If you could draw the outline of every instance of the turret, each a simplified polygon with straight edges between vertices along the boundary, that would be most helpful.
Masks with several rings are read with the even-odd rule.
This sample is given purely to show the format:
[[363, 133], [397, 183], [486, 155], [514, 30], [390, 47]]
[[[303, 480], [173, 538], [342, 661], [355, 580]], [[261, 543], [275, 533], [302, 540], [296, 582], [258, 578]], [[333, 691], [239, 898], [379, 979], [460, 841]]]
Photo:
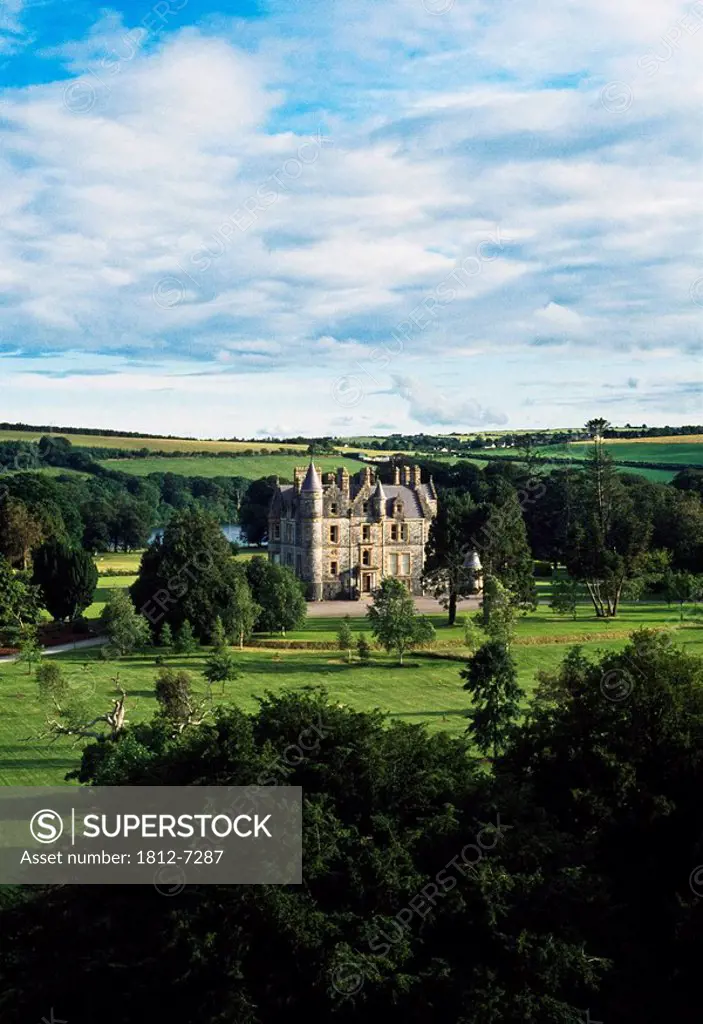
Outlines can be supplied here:
[[322, 534], [323, 498], [323, 487], [317, 470], [311, 461], [300, 487], [300, 515], [304, 547], [307, 551], [304, 577], [309, 583], [309, 600], [320, 601], [323, 597], [323, 557]]
[[372, 495], [373, 509], [376, 516], [380, 518], [384, 518], [386, 514], [387, 497], [380, 478]]

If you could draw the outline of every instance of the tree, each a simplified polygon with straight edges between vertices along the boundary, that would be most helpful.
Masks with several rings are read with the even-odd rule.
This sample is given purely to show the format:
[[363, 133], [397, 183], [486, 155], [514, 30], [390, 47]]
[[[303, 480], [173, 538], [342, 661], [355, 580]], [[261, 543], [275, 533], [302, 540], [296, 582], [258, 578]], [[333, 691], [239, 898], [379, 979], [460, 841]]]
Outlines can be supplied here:
[[465, 669], [461, 671], [461, 677], [466, 680], [464, 687], [473, 697], [473, 706], [469, 714], [471, 723], [467, 730], [479, 750], [485, 754], [491, 750], [494, 760], [505, 745], [512, 732], [520, 710], [519, 703], [524, 694], [517, 682], [517, 667], [506, 645], [496, 640], [491, 640], [478, 650]]
[[143, 616], [137, 613], [127, 592], [121, 589], [113, 589], [108, 595], [107, 601], [101, 617], [101, 630], [107, 635], [110, 647], [118, 656], [123, 656], [148, 643], [150, 636], [149, 624]]
[[600, 417], [591, 419], [586, 423], [585, 427], [590, 437], [595, 440], [603, 440], [606, 430], [610, 428], [611, 424], [607, 419]]
[[552, 596], [548, 606], [557, 614], [571, 614], [576, 621], [578, 604], [581, 594], [581, 586], [578, 581], [568, 576], [552, 576]]
[[[251, 716], [236, 708], [220, 708], [214, 719], [165, 741], [163, 719], [133, 725], [114, 743], [91, 743], [84, 752], [78, 781], [98, 786], [266, 785], [271, 776], [303, 789], [305, 886], [200, 886], [196, 898], [170, 899], [121, 886], [104, 886], [99, 916], [95, 914], [95, 891], [86, 886], [39, 886], [30, 899], [3, 892], [0, 927], [13, 956], [0, 957], [0, 1015], [10, 1022], [39, 1020], [35, 1007], [69, 1005], [77, 988], [82, 992], [74, 1024], [86, 1024], [102, 998], [101, 1024], [142, 1020], [146, 990], [164, 1018], [191, 1024], [279, 1020], [308, 1011], [320, 1022], [385, 1021], [479, 1021], [483, 1024], [530, 1020], [551, 1024], [583, 1020], [582, 1005], [601, 1009], [591, 989], [603, 975], [591, 961], [603, 944], [594, 936], [585, 944], [581, 925], [592, 911], [595, 887], [562, 851], [547, 823], [535, 823], [537, 800], [524, 807], [524, 784], [495, 791], [467, 756], [466, 740], [338, 705], [316, 690], [268, 695]], [[343, 968], [361, 971], [361, 992], [349, 999]], [[75, 946], [72, 956], [57, 962], [56, 950], [69, 925]], [[117, 963], [122, 966], [119, 995], [103, 998]], [[427, 917], [396, 920], [410, 897]], [[471, 970], [466, 969], [466, 948], [471, 948]], [[427, 885], [439, 873], [436, 892]], [[425, 904], [414, 897], [425, 887]]]
[[159, 646], [163, 649], [164, 653], [168, 653], [173, 649], [174, 643], [172, 631], [168, 621], [162, 627], [159, 637]]
[[357, 651], [360, 662], [367, 663], [370, 661], [371, 653], [371, 647], [365, 633], [361, 633], [357, 640]]
[[471, 616], [466, 615], [463, 622], [464, 644], [470, 650], [472, 654], [485, 642], [485, 630], [481, 629]]
[[443, 606], [448, 609], [448, 625], [453, 625], [456, 619], [457, 603], [461, 598], [477, 592], [477, 582], [472, 573], [464, 565], [470, 531], [471, 514], [475, 507], [469, 495], [460, 495], [448, 490], [440, 495], [437, 515], [430, 526], [426, 552], [424, 578], [426, 585]]
[[207, 704], [205, 700], [198, 701], [193, 697], [191, 677], [187, 671], [168, 668], [162, 668], [157, 677], [155, 687], [155, 694], [159, 707], [159, 714], [178, 735], [190, 726], [200, 725], [205, 719], [205, 709]]
[[41, 523], [29, 510], [23, 502], [14, 498], [9, 498], [0, 503], [0, 554], [7, 558], [12, 565], [17, 564], [22, 570], [26, 569], [32, 552], [41, 542], [43, 538], [43, 531]]
[[346, 615], [341, 621], [337, 631], [337, 640], [340, 651], [346, 652], [348, 662], [352, 661], [352, 650], [354, 646], [354, 640], [351, 625], [351, 621], [350, 616]]
[[[101, 742], [108, 740], [115, 742], [128, 724], [126, 717], [126, 693], [119, 683], [119, 676], [112, 680], [120, 691], [120, 697], [113, 700], [111, 709], [90, 719], [88, 709], [79, 702], [72, 703], [65, 708], [57, 707], [57, 718], [47, 718], [47, 730], [54, 740], [61, 736], [70, 736], [76, 739], [93, 739]], [[95, 727], [107, 725], [107, 732], [102, 728], [99, 732]]]
[[225, 648], [213, 651], [206, 661], [204, 669], [204, 674], [211, 687], [216, 682], [221, 682], [223, 695], [225, 691], [225, 683], [235, 679], [239, 675], [234, 657], [231, 652]]
[[278, 483], [276, 476], [271, 476], [251, 482], [241, 503], [239, 514], [239, 521], [250, 545], [260, 545], [267, 539], [269, 508]]
[[139, 575], [131, 590], [133, 601], [155, 626], [166, 620], [176, 632], [187, 618], [200, 642], [209, 641], [216, 618], [220, 616], [226, 635], [233, 635], [235, 631], [235, 594], [241, 570], [232, 561], [229, 545], [216, 518], [199, 508], [188, 508], [174, 514], [165, 528], [163, 538], [156, 538], [142, 556]]
[[211, 634], [211, 645], [217, 650], [225, 649], [228, 643], [228, 639], [223, 626], [221, 618], [217, 616], [214, 623]]
[[386, 577], [373, 595], [373, 603], [366, 613], [373, 635], [388, 653], [395, 652], [398, 656], [399, 664], [403, 665], [403, 657], [405, 652], [417, 646], [430, 643], [436, 634], [428, 619], [422, 616], [416, 616], [412, 596], [402, 582], [394, 577]]
[[0, 637], [7, 642], [15, 644], [24, 628], [35, 624], [39, 613], [40, 597], [38, 589], [28, 582], [27, 574], [14, 572], [6, 560], [0, 556]]
[[681, 622], [684, 617], [684, 604], [693, 602], [698, 591], [698, 582], [695, 575], [686, 571], [675, 571], [669, 570], [665, 576], [665, 587], [668, 600], [679, 604]]
[[27, 672], [31, 675], [34, 665], [40, 661], [43, 653], [43, 650], [38, 641], [36, 626], [30, 625], [25, 625], [21, 630], [19, 634], [19, 641], [18, 645], [19, 653], [17, 659], [19, 663], [27, 665]]
[[501, 582], [496, 576], [486, 575], [484, 583], [482, 610], [477, 617], [479, 623], [491, 639], [510, 647], [515, 635], [515, 597]]
[[261, 607], [256, 627], [261, 631], [286, 633], [286, 630], [294, 629], [301, 625], [307, 613], [307, 607], [303, 592], [303, 586], [290, 569], [270, 562], [261, 556], [257, 556], [249, 561], [246, 569], [248, 581], [254, 601]]
[[85, 551], [56, 540], [50, 540], [35, 551], [33, 558], [33, 573], [32, 582], [40, 588], [45, 606], [55, 620], [60, 621], [67, 619], [72, 621], [92, 603], [98, 580], [98, 572], [92, 557]]
[[233, 636], [237, 638], [241, 650], [244, 646], [244, 642], [250, 638], [261, 612], [261, 607], [254, 599], [246, 575], [246, 569], [239, 566], [233, 580], [233, 590], [231, 608], [231, 616]]
[[199, 645], [197, 639], [194, 634], [190, 622], [186, 619], [182, 624], [176, 635], [174, 643], [174, 653], [182, 655], [189, 656], [197, 650]]
[[[516, 604], [525, 609], [534, 609], [537, 604], [533, 559], [529, 545], [524, 517], [516, 489], [509, 481], [499, 476], [495, 478], [491, 500], [476, 507], [472, 515], [473, 529], [471, 544], [479, 553], [485, 577], [491, 574], [513, 593]], [[539, 498], [533, 497], [531, 501], [536, 502]]]
[[57, 663], [43, 658], [36, 671], [36, 678], [40, 700], [45, 705], [51, 703], [59, 705], [63, 704], [69, 692], [68, 683], [63, 674], [60, 667]]
[[567, 571], [571, 577], [584, 583], [598, 617], [616, 617], [625, 582], [645, 572], [652, 530], [651, 522], [640, 513], [617, 472], [600, 436], [596, 436], [578, 483], [578, 494], [565, 559]]

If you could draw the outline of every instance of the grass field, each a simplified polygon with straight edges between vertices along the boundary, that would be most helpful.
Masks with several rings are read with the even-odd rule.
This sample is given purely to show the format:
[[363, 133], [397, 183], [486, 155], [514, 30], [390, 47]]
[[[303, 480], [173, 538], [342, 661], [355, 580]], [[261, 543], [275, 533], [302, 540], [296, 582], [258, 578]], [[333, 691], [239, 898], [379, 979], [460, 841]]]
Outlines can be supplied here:
[[[348, 665], [335, 652], [250, 651], [236, 653], [241, 675], [227, 686], [224, 698], [215, 690], [215, 702], [236, 704], [249, 712], [256, 708], [256, 696], [269, 691], [324, 685], [334, 699], [364, 711], [379, 707], [399, 719], [413, 723], [425, 722], [432, 731], [443, 729], [459, 735], [465, 728], [466, 699], [459, 674], [463, 664], [456, 661], [437, 661], [413, 655], [410, 667], [400, 668], [383, 656], [376, 656], [370, 666]], [[62, 784], [65, 774], [79, 763], [81, 747], [63, 736], [52, 742], [40, 736], [45, 727], [45, 715], [37, 698], [36, 681], [23, 667], [14, 664], [0, 666], [0, 703], [4, 711], [0, 720], [0, 785]], [[93, 715], [105, 711], [116, 694], [115, 677], [128, 693], [128, 720], [132, 723], [149, 719], [157, 708], [153, 693], [157, 670], [153, 653], [128, 657], [114, 664], [102, 661], [97, 651], [91, 649], [57, 656], [72, 689]], [[543, 648], [523, 648], [518, 655], [521, 684], [532, 689], [535, 670], [557, 665], [568, 648], [555, 645]], [[193, 672], [195, 693], [206, 694], [203, 672], [205, 653], [186, 658], [175, 656], [166, 659], [167, 664]], [[623, 640], [601, 645], [612, 649], [622, 645]]]
[[[693, 464], [703, 466], [703, 437], [698, 434], [676, 438], [645, 438], [639, 439], [609, 440], [605, 442], [605, 448], [615, 460], [623, 460], [662, 462], [677, 464]], [[589, 446], [588, 442], [574, 442], [566, 448], [559, 448], [558, 452], [572, 453], [578, 457], [584, 456]]]
[[[241, 675], [226, 687], [225, 697], [215, 692], [215, 702], [236, 704], [246, 710], [255, 710], [257, 694], [323, 684], [334, 699], [360, 709], [382, 708], [398, 719], [460, 734], [465, 728], [466, 697], [459, 674], [464, 661], [435, 659], [419, 653], [407, 655], [408, 667], [399, 668], [394, 660], [375, 652], [371, 665], [349, 664], [335, 651], [250, 649], [235, 653]], [[584, 604], [575, 620], [551, 613], [545, 606], [518, 621], [514, 650], [521, 686], [529, 693], [534, 688], [536, 671], [556, 667], [573, 644], [580, 642], [589, 654], [623, 648], [630, 631], [643, 625], [670, 629], [677, 643], [694, 653], [703, 654], [703, 619], [688, 612], [681, 623], [678, 609], [662, 603], [645, 602], [626, 606], [613, 624], [596, 620]], [[65, 773], [77, 765], [81, 749], [66, 737], [52, 742], [40, 738], [46, 718], [37, 698], [36, 682], [23, 665], [0, 665], [0, 785], [61, 784]], [[64, 669], [72, 689], [93, 715], [104, 711], [115, 694], [115, 676], [128, 694], [128, 718], [132, 723], [150, 718], [156, 707], [153, 695], [157, 649], [110, 663], [103, 662], [98, 651], [90, 649], [55, 656]], [[447, 627], [445, 615], [431, 616], [437, 630], [436, 648], [463, 658], [462, 626]], [[335, 640], [339, 619], [308, 619], [304, 628], [288, 635], [288, 640]], [[203, 673], [206, 650], [189, 658], [170, 656], [166, 663], [192, 672], [195, 692], [206, 695]], [[102, 578], [89, 614], [97, 615], [111, 588], [129, 586], [135, 577]], [[364, 619], [351, 619], [354, 633], [369, 629]], [[539, 586], [544, 598], [548, 594], [548, 582]]]
[[[263, 451], [277, 450], [281, 447], [306, 451], [307, 445], [286, 444], [257, 441], [222, 441], [191, 439], [157, 439], [151, 438], [64, 433], [58, 431], [51, 431], [53, 435], [67, 438], [75, 446], [110, 448], [120, 448], [132, 450], [147, 448], [156, 452], [188, 451], [201, 452], [236, 452], [248, 449]], [[44, 432], [1, 430], [0, 435], [0, 442], [6, 440], [17, 440], [38, 441]]]
[[[245, 456], [230, 459], [201, 457], [193, 458], [180, 458], [108, 459], [101, 463], [107, 467], [138, 476], [146, 476], [152, 473], [171, 473], [188, 476], [196, 476], [208, 478], [237, 476], [252, 480], [273, 475], [292, 480], [294, 467], [307, 465], [308, 459], [302, 452], [300, 457], [275, 455]], [[352, 475], [360, 471], [365, 465], [359, 461], [337, 456], [315, 457], [315, 465], [324, 472], [333, 470], [344, 465]]]

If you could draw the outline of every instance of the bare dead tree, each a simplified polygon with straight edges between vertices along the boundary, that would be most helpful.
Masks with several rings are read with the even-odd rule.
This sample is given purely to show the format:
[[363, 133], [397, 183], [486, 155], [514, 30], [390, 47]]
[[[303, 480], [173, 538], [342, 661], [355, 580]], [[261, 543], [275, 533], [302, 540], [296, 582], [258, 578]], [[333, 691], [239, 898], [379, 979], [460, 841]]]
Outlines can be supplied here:
[[[77, 709], [69, 707], [62, 707], [55, 701], [58, 716], [54, 718], [47, 718], [47, 730], [42, 736], [50, 735], [53, 741], [62, 736], [69, 736], [74, 737], [77, 743], [80, 739], [93, 739], [97, 740], [108, 739], [115, 741], [128, 723], [126, 716], [126, 693], [122, 687], [118, 686], [120, 697], [112, 701], [112, 708], [88, 721], [81, 721]], [[102, 724], [108, 726], [107, 730], [100, 730], [96, 727]]]

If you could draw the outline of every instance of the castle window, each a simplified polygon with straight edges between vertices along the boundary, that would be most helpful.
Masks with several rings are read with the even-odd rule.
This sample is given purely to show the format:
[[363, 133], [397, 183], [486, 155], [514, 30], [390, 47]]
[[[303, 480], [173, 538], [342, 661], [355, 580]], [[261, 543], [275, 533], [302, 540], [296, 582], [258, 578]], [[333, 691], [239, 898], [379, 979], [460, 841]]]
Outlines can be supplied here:
[[406, 576], [410, 576], [410, 553], [400, 555], [401, 562], [400, 567], [400, 575]]
[[338, 572], [338, 565], [337, 561], [332, 561], [330, 564], [330, 575], [337, 576]]
[[391, 541], [398, 541], [398, 528], [397, 524], [391, 524]]
[[273, 527], [273, 540], [280, 540], [280, 524], [275, 523]]
[[286, 563], [288, 566], [292, 566], [293, 562], [292, 554], [291, 552], [287, 552], [286, 557]]
[[330, 543], [338, 543], [339, 537], [339, 529], [336, 525], [330, 526]]
[[286, 543], [293, 543], [293, 528], [292, 524], [286, 524]]
[[296, 554], [296, 572], [299, 577], [301, 574], [301, 566], [302, 566], [300, 554]]
[[394, 576], [398, 576], [398, 566], [399, 556], [396, 554], [392, 554], [389, 556], [390, 564], [390, 573]]
[[362, 508], [363, 514], [368, 514], [369, 510], [369, 503], [368, 501], [364, 501], [362, 505]]
[[364, 525], [362, 528], [362, 537], [363, 541], [370, 541], [371, 537], [371, 529], [370, 525]]
[[338, 511], [338, 507], [336, 503], [331, 503], [330, 506], [330, 514], [332, 515], [336, 515]]
[[371, 554], [370, 550], [366, 549], [362, 551], [362, 566], [370, 566], [371, 562]]
[[401, 524], [400, 529], [400, 537], [402, 541], [407, 541], [408, 537], [408, 529], [406, 524]]

